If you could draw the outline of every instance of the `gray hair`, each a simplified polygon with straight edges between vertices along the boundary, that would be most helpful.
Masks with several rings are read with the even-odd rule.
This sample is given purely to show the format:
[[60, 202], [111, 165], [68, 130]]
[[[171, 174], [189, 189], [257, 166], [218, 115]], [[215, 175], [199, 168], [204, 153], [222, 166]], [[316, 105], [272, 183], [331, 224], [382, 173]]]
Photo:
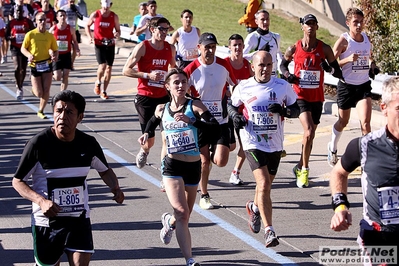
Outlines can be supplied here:
[[255, 15], [255, 19], [258, 19], [259, 15], [262, 13], [270, 15], [268, 11], [265, 9], [260, 9], [262, 10], [258, 10]]
[[381, 99], [382, 103], [388, 104], [392, 99], [393, 94], [395, 94], [399, 93], [399, 76], [395, 76], [386, 80], [383, 82], [382, 91], [382, 95]]

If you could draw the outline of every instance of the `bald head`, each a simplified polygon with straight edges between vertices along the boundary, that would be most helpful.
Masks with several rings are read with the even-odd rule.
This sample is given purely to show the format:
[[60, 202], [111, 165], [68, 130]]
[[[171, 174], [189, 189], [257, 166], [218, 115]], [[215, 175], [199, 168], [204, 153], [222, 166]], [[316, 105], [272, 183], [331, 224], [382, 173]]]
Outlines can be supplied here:
[[256, 80], [261, 83], [265, 83], [269, 81], [272, 73], [273, 68], [273, 64], [272, 57], [270, 53], [266, 51], [257, 51], [254, 55], [252, 59], [252, 70], [254, 71], [255, 77]]

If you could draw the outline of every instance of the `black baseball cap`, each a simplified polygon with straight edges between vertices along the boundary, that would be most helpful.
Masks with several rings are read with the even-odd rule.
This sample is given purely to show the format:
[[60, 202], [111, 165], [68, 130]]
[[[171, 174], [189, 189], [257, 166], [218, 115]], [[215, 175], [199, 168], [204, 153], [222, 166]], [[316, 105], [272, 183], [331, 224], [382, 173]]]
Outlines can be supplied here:
[[313, 20], [314, 21], [317, 23], [318, 23], [318, 21], [316, 17], [312, 14], [308, 14], [306, 15], [302, 18], [300, 19], [300, 23], [302, 24], [306, 24], [308, 22]]
[[211, 33], [206, 32], [202, 34], [199, 39], [199, 44], [206, 45], [215, 43], [218, 44], [217, 40], [215, 35]]

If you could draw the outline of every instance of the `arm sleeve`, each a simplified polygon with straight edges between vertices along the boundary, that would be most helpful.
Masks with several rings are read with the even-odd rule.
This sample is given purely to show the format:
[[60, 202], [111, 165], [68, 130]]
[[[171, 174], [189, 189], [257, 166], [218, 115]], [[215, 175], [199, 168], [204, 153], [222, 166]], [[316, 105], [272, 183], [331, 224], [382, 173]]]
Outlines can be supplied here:
[[218, 122], [217, 121], [209, 111], [208, 110], [201, 114], [201, 118], [205, 121], [198, 119], [192, 124], [199, 129], [212, 131], [213, 132], [214, 132], [216, 136], [216, 132], [220, 132], [220, 127]]
[[361, 157], [360, 154], [360, 138], [356, 138], [352, 140], [351, 140], [347, 146], [344, 154], [342, 155], [341, 160], [341, 164], [345, 171], [350, 172], [354, 171], [360, 164]]
[[144, 133], [149, 133], [147, 134], [152, 135], [157, 127], [158, 127], [161, 122], [161, 118], [157, 118], [154, 114], [151, 119], [147, 122], [146, 129], [145, 127]]

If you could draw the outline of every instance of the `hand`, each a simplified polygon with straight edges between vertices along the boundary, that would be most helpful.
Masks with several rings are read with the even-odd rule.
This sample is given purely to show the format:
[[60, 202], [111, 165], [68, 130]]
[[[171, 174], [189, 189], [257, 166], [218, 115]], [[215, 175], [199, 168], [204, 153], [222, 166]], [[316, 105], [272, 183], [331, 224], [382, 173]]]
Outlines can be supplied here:
[[369, 70], [369, 77], [374, 80], [375, 79], [375, 75], [379, 74], [380, 73], [380, 69], [379, 68], [375, 66], [373, 67], [371, 66]]
[[347, 230], [352, 223], [352, 214], [348, 211], [350, 210], [343, 210], [335, 213], [331, 220], [330, 228], [335, 231], [338, 231]]
[[120, 188], [116, 188], [118, 189], [114, 189], [111, 191], [114, 195], [114, 197], [112, 199], [116, 201], [116, 202], [120, 204], [123, 203], [124, 199], [124, 194]]
[[141, 144], [139, 145], [143, 145], [147, 142], [148, 138], [148, 133], [144, 133], [143, 135], [139, 137], [138, 142]]
[[174, 116], [174, 118], [176, 122], [181, 121], [186, 122], [184, 123], [188, 123], [190, 122], [190, 118], [183, 113], [176, 113]]
[[72, 11], [76, 12], [77, 10], [76, 6], [75, 6], [73, 3], [70, 7]]
[[47, 217], [54, 217], [62, 210], [61, 207], [54, 202], [50, 200], [45, 199], [39, 203], [39, 205], [41, 209], [43, 214]]
[[298, 84], [299, 82], [299, 78], [297, 77], [293, 74], [289, 74], [288, 78], [287, 76], [287, 81], [292, 84]]
[[324, 71], [329, 72], [327, 73], [331, 73], [332, 72], [332, 68], [328, 63], [326, 60], [327, 59], [321, 59], [321, 63], [320, 65]]
[[244, 127], [245, 125], [246, 127], [247, 122], [244, 116], [239, 114], [238, 114], [233, 117], [233, 122], [234, 126], [236, 129], [240, 129]]
[[284, 111], [282, 106], [281, 105], [277, 103], [274, 103], [268, 106], [268, 111], [273, 113], [277, 113], [281, 115], [282, 117], [283, 115], [283, 111]]

